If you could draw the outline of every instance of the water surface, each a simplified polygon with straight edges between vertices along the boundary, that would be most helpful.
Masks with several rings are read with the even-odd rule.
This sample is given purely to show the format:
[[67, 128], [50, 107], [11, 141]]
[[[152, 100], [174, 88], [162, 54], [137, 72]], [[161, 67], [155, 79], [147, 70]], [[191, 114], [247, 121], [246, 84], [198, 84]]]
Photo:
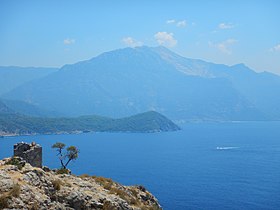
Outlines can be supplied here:
[[14, 143], [22, 141], [35, 141], [43, 146], [43, 158], [44, 164], [53, 168], [60, 166], [55, 152], [50, 146], [58, 141], [63, 142], [68, 145], [75, 145], [81, 150], [79, 159], [69, 166], [75, 174], [89, 174], [109, 177], [125, 185], [141, 184], [145, 186], [157, 197], [164, 208], [168, 210], [199, 209], [280, 209], [280, 122], [240, 122], [238, 123], [198, 123], [186, 124], [182, 131], [166, 133], [143, 134], [121, 133], [91, 133], [76, 135], [54, 135], [11, 137], [0, 139], [0, 158], [11, 156]]

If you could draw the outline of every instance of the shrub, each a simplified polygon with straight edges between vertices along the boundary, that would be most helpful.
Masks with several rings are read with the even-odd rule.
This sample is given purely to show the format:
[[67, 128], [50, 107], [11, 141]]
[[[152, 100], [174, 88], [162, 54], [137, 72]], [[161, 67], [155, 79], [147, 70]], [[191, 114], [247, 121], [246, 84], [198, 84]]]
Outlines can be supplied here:
[[112, 202], [106, 201], [105, 202], [102, 209], [105, 210], [114, 210], [117, 208], [112, 204], [110, 203]]
[[119, 196], [121, 198], [125, 200], [127, 200], [128, 195], [125, 191], [118, 188], [113, 187], [111, 188], [109, 193], [111, 194], [115, 194]]
[[1, 195], [0, 198], [0, 209], [3, 209], [8, 208], [8, 196], [5, 195]]
[[133, 188], [130, 189], [130, 190], [133, 196], [136, 197], [137, 197], [138, 194], [137, 190], [136, 190]]
[[52, 183], [53, 186], [56, 191], [59, 191], [61, 188], [61, 184], [62, 184], [61, 180], [57, 179], [58, 180], [53, 180]]
[[79, 176], [79, 177], [83, 179], [86, 178], [90, 178], [91, 176], [87, 174], [83, 174]]
[[56, 174], [71, 174], [71, 171], [65, 168], [61, 168], [60, 170], [59, 168], [56, 172]]
[[94, 178], [95, 181], [106, 189], [109, 190], [111, 189], [114, 183], [112, 180], [112, 179], [107, 178], [103, 177], [91, 177]]
[[8, 200], [12, 197], [18, 197], [20, 195], [20, 191], [21, 189], [19, 184], [14, 184], [11, 190], [8, 192], [1, 195], [0, 196], [0, 209], [3, 209], [8, 208]]
[[18, 197], [20, 194], [21, 188], [19, 184], [17, 183], [18, 184], [14, 184], [12, 188], [8, 193], [10, 196], [14, 197]]
[[15, 157], [13, 157], [4, 164], [9, 165], [13, 165], [17, 166], [20, 171], [24, 166], [25, 165], [21, 160], [20, 162], [19, 158]]

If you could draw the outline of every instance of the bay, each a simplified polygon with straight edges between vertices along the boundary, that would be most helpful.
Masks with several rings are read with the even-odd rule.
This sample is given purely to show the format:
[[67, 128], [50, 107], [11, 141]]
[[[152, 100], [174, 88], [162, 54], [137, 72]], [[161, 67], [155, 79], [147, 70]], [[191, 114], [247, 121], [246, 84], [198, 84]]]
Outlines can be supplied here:
[[50, 135], [7, 137], [0, 139], [0, 158], [11, 156], [13, 152], [13, 144], [23, 141], [28, 142], [34, 141], [43, 146], [43, 164], [53, 168], [59, 168], [59, 162], [55, 151], [50, 146], [56, 142], [63, 142], [67, 145], [76, 145], [80, 151], [79, 158], [68, 166], [74, 174], [87, 174], [108, 177], [125, 185], [142, 184], [157, 197], [163, 208], [168, 210], [199, 209], [280, 209], [280, 122], [243, 122], [209, 123], [190, 123], [184, 125], [182, 131], [163, 133], [90, 133], [75, 135]]

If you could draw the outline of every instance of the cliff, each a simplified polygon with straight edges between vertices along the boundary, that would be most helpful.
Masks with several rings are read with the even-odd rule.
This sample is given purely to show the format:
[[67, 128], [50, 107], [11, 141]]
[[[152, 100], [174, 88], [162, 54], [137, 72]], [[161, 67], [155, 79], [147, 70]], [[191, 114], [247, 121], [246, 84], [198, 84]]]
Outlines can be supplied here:
[[63, 209], [67, 210], [78, 209], [123, 210], [157, 210], [161, 209], [157, 199], [142, 186], [124, 186], [107, 178], [84, 175], [79, 176], [66, 174], [57, 174], [57, 172], [43, 167], [43, 169], [34, 167], [17, 159], [17, 160], [9, 158], [0, 161], [0, 209]]

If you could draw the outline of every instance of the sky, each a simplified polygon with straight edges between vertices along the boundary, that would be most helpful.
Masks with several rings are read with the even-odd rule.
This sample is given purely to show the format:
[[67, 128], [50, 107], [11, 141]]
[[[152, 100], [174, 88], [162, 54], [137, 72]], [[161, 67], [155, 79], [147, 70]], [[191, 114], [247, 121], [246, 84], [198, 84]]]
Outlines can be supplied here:
[[196, 0], [192, 1], [184, 0], [95, 0], [88, 1], [68, 0], [33, 0], [0, 0], [0, 66], [25, 66], [58, 67], [94, 57], [104, 52], [120, 48], [142, 46], [140, 45], [155, 46], [162, 45], [183, 56], [190, 58], [197, 58], [216, 63], [231, 65], [242, 63], [259, 72], [268, 71], [280, 75], [280, 0], [252, 0], [218, 1]]

